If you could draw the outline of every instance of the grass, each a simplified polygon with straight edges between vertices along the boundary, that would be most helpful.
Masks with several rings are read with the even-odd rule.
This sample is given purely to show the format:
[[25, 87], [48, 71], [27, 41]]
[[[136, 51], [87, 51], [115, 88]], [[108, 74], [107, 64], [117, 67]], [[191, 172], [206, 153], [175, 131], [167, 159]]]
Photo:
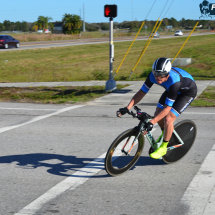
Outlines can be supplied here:
[[[85, 86], [81, 87], [34, 87], [18, 88], [12, 87], [14, 88], [8, 88], [6, 87], [0, 88], [0, 102], [24, 102], [33, 103], [60, 104], [65, 103], [70, 104], [86, 102], [108, 94], [105, 90], [105, 86], [94, 86], [92, 87]], [[117, 85], [118, 90], [130, 85]]]
[[[74, 35], [58, 34], [49, 34], [41, 33], [43, 34], [33, 32], [31, 33], [19, 33], [21, 34], [13, 33], [8, 34], [14, 37], [22, 43], [23, 42], [45, 41], [51, 41], [66, 40], [81, 39], [100, 38], [106, 38], [110, 37], [108, 31], [96, 31], [92, 32], [81, 32], [81, 34]], [[136, 36], [137, 32], [140, 29], [135, 29], [137, 30], [133, 32], [127, 31], [126, 33], [124, 29], [120, 29], [118, 30], [114, 30], [113, 35], [114, 33], [114, 37]], [[141, 33], [140, 31], [139, 36], [149, 36], [149, 34], [152, 30], [152, 28], [148, 28], [146, 33], [144, 28], [142, 28]], [[171, 31], [165, 32], [166, 31], [163, 31], [159, 32], [161, 36], [164, 35], [173, 35], [175, 31]], [[195, 30], [195, 33], [210, 32], [210, 30]], [[183, 33], [188, 33], [191, 31], [187, 31]]]
[[[0, 82], [36, 82], [69, 81], [107, 80], [109, 75], [109, 46], [108, 42], [103, 44], [96, 44], [76, 46], [62, 47], [39, 49], [23, 50], [0, 52]], [[207, 80], [215, 78], [214, 60], [215, 56], [215, 35], [208, 35], [206, 36], [196, 36], [190, 38], [180, 53], [178, 57], [191, 57], [193, 63], [190, 65], [181, 67], [192, 74], [195, 80]], [[177, 38], [165, 39], [156, 39], [152, 41], [135, 70], [130, 80], [145, 80], [147, 74], [151, 71], [151, 67], [155, 59], [159, 57], [174, 57], [184, 42], [186, 38], [178, 37]], [[146, 41], [136, 41], [127, 56], [115, 78], [115, 80], [127, 80], [142, 51]], [[131, 43], [132, 42], [116, 42], [114, 47], [115, 52], [114, 71], [116, 71]]]
[[[81, 32], [81, 34], [72, 35], [60, 34], [41, 34], [35, 33], [23, 34], [25, 33], [19, 34], [8, 34], [14, 37], [22, 43], [22, 42], [26, 42], [45, 41], [52, 41], [65, 40], [82, 39], [101, 38], [107, 38], [109, 37], [109, 33], [103, 33], [98, 31], [96, 32]], [[116, 32], [118, 33], [114, 33], [114, 37], [120, 37], [131, 36], [135, 36], [136, 34], [136, 32]], [[138, 35], [140, 36], [144, 36], [146, 34], [142, 32]]]
[[191, 104], [191, 106], [209, 107], [215, 107], [215, 86], [208, 86], [197, 99], [194, 100]]

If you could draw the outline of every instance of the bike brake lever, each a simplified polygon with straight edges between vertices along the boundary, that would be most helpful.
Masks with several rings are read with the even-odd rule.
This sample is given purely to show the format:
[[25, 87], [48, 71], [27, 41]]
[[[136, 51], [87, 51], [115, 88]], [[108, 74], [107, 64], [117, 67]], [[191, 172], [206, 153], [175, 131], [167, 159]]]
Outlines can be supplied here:
[[134, 114], [131, 110], [130, 115], [134, 116], [133, 117], [134, 119], [136, 116], [136, 114]]

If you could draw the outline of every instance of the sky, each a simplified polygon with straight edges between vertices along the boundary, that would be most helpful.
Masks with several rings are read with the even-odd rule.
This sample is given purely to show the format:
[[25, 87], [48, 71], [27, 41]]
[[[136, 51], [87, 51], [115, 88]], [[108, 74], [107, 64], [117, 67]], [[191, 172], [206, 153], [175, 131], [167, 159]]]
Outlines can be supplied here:
[[[79, 15], [83, 20], [83, 11], [85, 15], [85, 22], [92, 23], [105, 22], [109, 22], [109, 19], [104, 17], [104, 5], [109, 4], [116, 4], [118, 9], [117, 11], [118, 15], [114, 20], [114, 22], [132, 21], [142, 21], [146, 19], [151, 20], [156, 20], [160, 17], [161, 19], [166, 13], [165, 18], [169, 18], [173, 17], [178, 21], [183, 18], [188, 19], [193, 19], [197, 20], [201, 16], [199, 5], [203, 0], [133, 0], [134, 1], [128, 0], [17, 0], [11, 0], [7, 1], [3, 1], [2, 4], [3, 7], [0, 13], [0, 22], [3, 22], [4, 20], [8, 20], [12, 22], [20, 21], [35, 22], [38, 18], [38, 16], [47, 16], [52, 18], [52, 21], [61, 21], [64, 14], [66, 13], [71, 14], [75, 14]], [[147, 17], [146, 17], [152, 6], [155, 1], [156, 1], [151, 11]], [[207, 0], [211, 3], [215, 3], [215, 0]], [[215, 16], [213, 16], [212, 20], [215, 20]], [[162, 10], [164, 12], [161, 14]], [[171, 3], [171, 7], [169, 7]]]

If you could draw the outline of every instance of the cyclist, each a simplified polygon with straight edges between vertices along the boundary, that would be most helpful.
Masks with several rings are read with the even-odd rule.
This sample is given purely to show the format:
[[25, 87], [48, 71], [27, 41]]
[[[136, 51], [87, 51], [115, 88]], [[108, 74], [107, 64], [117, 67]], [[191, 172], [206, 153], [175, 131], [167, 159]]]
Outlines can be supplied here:
[[164, 136], [163, 141], [160, 147], [152, 153], [149, 156], [155, 159], [158, 159], [167, 153], [167, 146], [172, 135], [174, 127], [173, 123], [178, 116], [186, 109], [196, 96], [197, 92], [197, 87], [195, 82], [192, 76], [188, 73], [180, 68], [172, 67], [170, 60], [166, 58], [158, 58], [154, 63], [152, 67], [152, 71], [147, 78], [145, 82], [141, 88], [133, 97], [127, 107], [121, 108], [117, 111], [117, 117], [125, 114], [147, 94], [153, 84], [157, 84], [165, 88], [166, 90], [161, 96], [156, 109], [155, 113], [155, 117], [145, 125], [145, 130], [144, 135], [149, 131], [151, 131], [155, 123], [158, 123], [162, 131], [162, 133], [156, 142], [160, 141], [161, 137]]

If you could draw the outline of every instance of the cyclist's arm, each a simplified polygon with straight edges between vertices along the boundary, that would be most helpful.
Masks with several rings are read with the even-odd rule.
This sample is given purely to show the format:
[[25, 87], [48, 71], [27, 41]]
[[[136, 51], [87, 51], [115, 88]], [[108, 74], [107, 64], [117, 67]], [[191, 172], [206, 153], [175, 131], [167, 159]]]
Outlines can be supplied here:
[[127, 107], [129, 110], [141, 100], [148, 92], [153, 84], [152, 80], [151, 82], [152, 74], [150, 73], [147, 78], [140, 90], [136, 93], [130, 102]]
[[145, 93], [140, 89], [134, 96], [131, 100], [127, 107], [129, 110], [141, 100], [146, 94], [147, 93]]

